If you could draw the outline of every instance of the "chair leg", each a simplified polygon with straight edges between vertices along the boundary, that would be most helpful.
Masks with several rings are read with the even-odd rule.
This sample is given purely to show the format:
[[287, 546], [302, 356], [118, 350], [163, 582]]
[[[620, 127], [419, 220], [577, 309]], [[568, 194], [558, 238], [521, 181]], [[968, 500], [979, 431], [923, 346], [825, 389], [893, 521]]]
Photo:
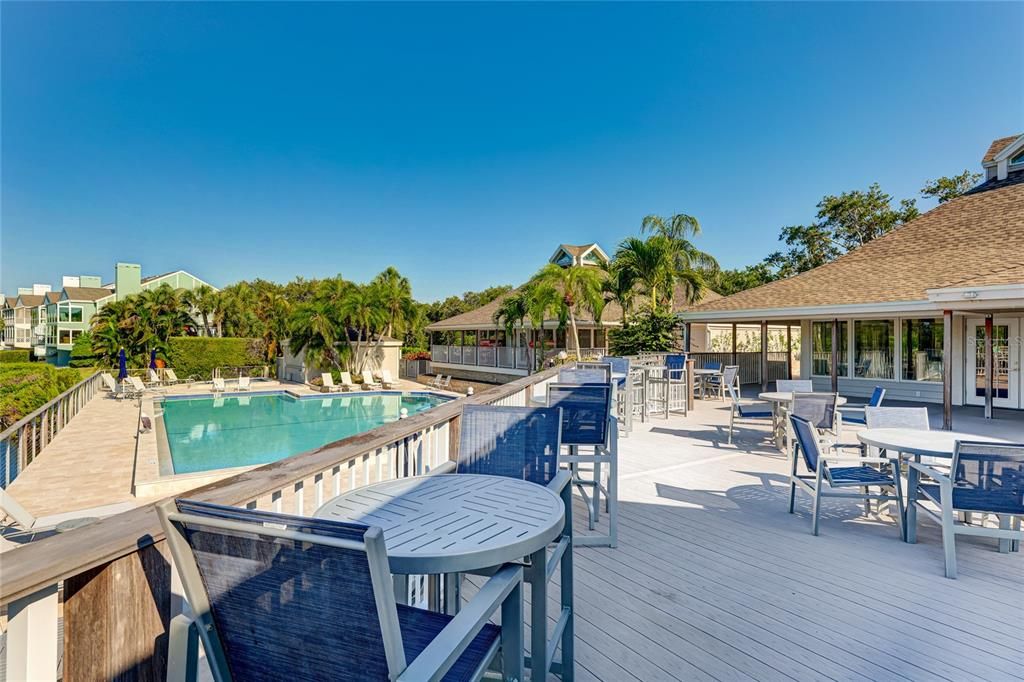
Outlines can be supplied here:
[[503, 679], [507, 682], [523, 680], [524, 676], [523, 655], [523, 638], [524, 628], [522, 582], [515, 587], [502, 604], [501, 613], [501, 639], [502, 673]]
[[820, 462], [817, 470], [812, 512], [812, 534], [815, 536], [819, 535], [819, 523], [822, 486], [822, 465]]
[[[1011, 550], [1011, 538], [999, 538], [999, 553], [1009, 553]], [[1011, 520], [1009, 516], [1003, 515], [998, 515], [1000, 530], [1009, 530], [1010, 528]]]
[[946, 578], [957, 579], [957, 566], [955, 552], [954, 514], [952, 507], [952, 490], [943, 485], [941, 492], [941, 512], [942, 534], [945, 568]]
[[[563, 609], [569, 608], [569, 615], [562, 634], [561, 645], [561, 676], [563, 682], [572, 682], [574, 678], [574, 622], [575, 614], [573, 596], [574, 592], [573, 577], [573, 547], [572, 540], [573, 534], [572, 491], [571, 486], [566, 486], [563, 491], [562, 497], [565, 508], [565, 526], [563, 530], [563, 535], [569, 538], [569, 546], [561, 557], [560, 570], [560, 580], [561, 604]], [[615, 544], [615, 516], [610, 516], [613, 548]]]
[[917, 542], [917, 491], [919, 479], [919, 471], [909, 466], [907, 480], [908, 484], [907, 493], [905, 533], [906, 542], [912, 544]]
[[897, 509], [897, 521], [901, 540], [905, 537], [905, 514], [901, 480], [897, 466], [894, 470], [894, 492], [896, 497]]
[[546, 659], [547, 649], [547, 610], [546, 548], [542, 548], [531, 555], [531, 564], [527, 571], [530, 585], [531, 613], [531, 656], [530, 667], [532, 680], [545, 680], [550, 666]]
[[735, 409], [733, 409], [730, 414], [729, 426], [728, 439], [728, 444], [732, 444], [733, 431], [734, 427]]

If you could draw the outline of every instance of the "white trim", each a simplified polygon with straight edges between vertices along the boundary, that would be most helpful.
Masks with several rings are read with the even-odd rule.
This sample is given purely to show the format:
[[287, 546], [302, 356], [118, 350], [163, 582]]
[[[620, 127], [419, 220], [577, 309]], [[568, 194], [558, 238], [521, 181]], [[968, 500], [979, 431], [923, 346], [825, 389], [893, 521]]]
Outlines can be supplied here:
[[839, 318], [851, 315], [890, 315], [905, 312], [912, 315], [927, 314], [941, 314], [943, 308], [937, 307], [933, 301], [898, 301], [896, 302], [882, 302], [795, 307], [705, 311], [686, 311], [677, 313], [677, 317], [686, 322], [739, 321], [744, 320], [757, 321], [764, 320], [823, 319]]
[[929, 300], [936, 303], [949, 302], [955, 302], [959, 304], [968, 304], [995, 301], [1024, 301], [1024, 283], [1017, 284], [1006, 284], [979, 286], [950, 287], [930, 289], [926, 290]]
[[1024, 149], [1024, 135], [1021, 135], [993, 157], [993, 160], [983, 166], [989, 167], [997, 164], [1002, 161], [1006, 161], [1018, 151]]

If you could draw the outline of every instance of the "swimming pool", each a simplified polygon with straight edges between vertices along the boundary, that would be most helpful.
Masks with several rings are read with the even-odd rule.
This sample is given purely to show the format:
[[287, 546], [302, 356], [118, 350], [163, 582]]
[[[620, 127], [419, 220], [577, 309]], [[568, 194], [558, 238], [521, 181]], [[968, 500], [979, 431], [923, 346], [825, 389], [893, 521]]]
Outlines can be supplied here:
[[161, 465], [162, 473], [183, 474], [270, 463], [369, 430], [398, 419], [401, 409], [406, 408], [410, 416], [447, 401], [445, 397], [429, 393], [374, 392], [345, 395], [297, 397], [282, 391], [270, 394], [236, 395], [196, 398], [167, 398], [162, 402], [161, 431], [165, 433], [171, 472]]

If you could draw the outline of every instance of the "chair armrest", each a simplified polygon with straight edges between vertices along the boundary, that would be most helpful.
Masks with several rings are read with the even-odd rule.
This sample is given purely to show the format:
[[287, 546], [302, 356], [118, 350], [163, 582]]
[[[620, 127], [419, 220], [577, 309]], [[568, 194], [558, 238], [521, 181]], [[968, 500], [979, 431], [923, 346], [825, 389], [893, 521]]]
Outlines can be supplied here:
[[923, 463], [913, 461], [909, 461], [908, 465], [918, 471], [927, 475], [941, 484], [951, 484], [951, 478], [949, 475]]
[[855, 458], [845, 457], [840, 457], [822, 456], [821, 458], [829, 464], [848, 463], [853, 464], [876, 463], [887, 463], [891, 464], [894, 460], [888, 458], [872, 457], [859, 457]]
[[548, 488], [555, 492], [561, 492], [571, 481], [572, 476], [570, 471], [561, 468], [550, 482], [546, 483]]
[[456, 473], [457, 467], [457, 463], [452, 461], [446, 461], [441, 464], [436, 466], [429, 471], [426, 475], [435, 475], [452, 474]]
[[862, 452], [864, 451], [864, 445], [860, 443], [834, 443], [829, 446], [835, 449], [841, 449], [839, 448], [855, 450]]
[[487, 622], [489, 618], [522, 581], [523, 567], [510, 565], [502, 568], [482, 586], [478, 592], [442, 630], [434, 639], [399, 676], [398, 681], [419, 682], [425, 680], [440, 680], [451, 666], [461, 655]]
[[837, 411], [844, 412], [857, 412], [862, 414], [866, 413], [865, 406], [855, 406], [840, 405], [836, 407]]

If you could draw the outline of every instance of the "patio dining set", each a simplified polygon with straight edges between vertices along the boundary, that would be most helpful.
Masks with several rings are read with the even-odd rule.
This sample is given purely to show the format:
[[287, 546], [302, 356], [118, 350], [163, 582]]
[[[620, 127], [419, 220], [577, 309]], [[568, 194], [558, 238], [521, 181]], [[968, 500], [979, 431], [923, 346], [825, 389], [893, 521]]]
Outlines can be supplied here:
[[[870, 513], [872, 502], [894, 504], [899, 537], [907, 543], [916, 543], [919, 513], [933, 519], [941, 527], [946, 577], [957, 578], [955, 543], [958, 534], [996, 538], [1000, 553], [1017, 552], [1024, 537], [1020, 524], [1024, 514], [1024, 445], [981, 434], [931, 430], [926, 407], [895, 407], [883, 405], [885, 389], [875, 386], [867, 405], [853, 406], [836, 393], [814, 391], [811, 380], [778, 381], [775, 391], [759, 393], [761, 404], [742, 403], [737, 385], [732, 381], [736, 367], [725, 367], [726, 385], [731, 401], [728, 443], [738, 422], [768, 424], [775, 442], [789, 457], [789, 512], [794, 513], [797, 489], [811, 496], [811, 532], [818, 536], [823, 499], [840, 498], [863, 500], [865, 513]], [[844, 424], [858, 427], [854, 443], [842, 443]]]
[[[616, 386], [610, 363], [582, 368], [566, 368], [524, 407], [466, 404], [460, 416], [457, 460], [437, 466], [426, 475], [384, 481], [351, 490], [326, 502], [310, 517], [216, 505], [185, 499], [166, 500], [158, 510], [190, 609], [171, 623], [170, 668], [189, 680], [195, 676], [197, 643], [201, 640], [214, 679], [471, 680], [497, 676], [505, 680], [523, 680], [527, 668], [535, 681], [554, 673], [564, 680], [574, 679], [573, 547], [580, 545], [616, 546], [618, 421], [615, 415]], [[582, 493], [591, 532], [573, 533], [573, 489]], [[549, 582], [559, 575], [557, 612], [548, 626]], [[524, 584], [529, 586], [529, 614], [524, 613]], [[530, 624], [529, 654], [525, 652], [524, 625]], [[473, 594], [464, 594], [472, 575]]]

